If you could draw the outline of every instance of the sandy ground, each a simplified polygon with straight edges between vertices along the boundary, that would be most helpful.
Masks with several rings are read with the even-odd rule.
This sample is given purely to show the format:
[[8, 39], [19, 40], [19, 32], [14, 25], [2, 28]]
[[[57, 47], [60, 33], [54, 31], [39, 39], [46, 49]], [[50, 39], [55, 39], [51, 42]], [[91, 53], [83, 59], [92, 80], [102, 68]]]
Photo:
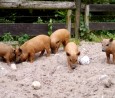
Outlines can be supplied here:
[[[45, 57], [45, 55], [42, 57], [37, 57], [37, 58], [34, 63], [24, 62], [15, 66], [17, 66], [17, 70], [12, 70], [6, 63], [0, 62], [0, 98], [115, 98], [115, 65], [106, 63], [106, 58], [105, 53], [101, 51], [101, 44], [99, 43], [91, 43], [81, 42], [79, 48], [81, 52], [81, 57], [85, 55], [89, 56], [91, 61], [89, 65], [78, 65], [78, 66], [74, 71], [70, 73], [67, 64], [66, 55], [62, 48], [60, 48], [59, 52], [54, 55], [52, 53], [50, 57]], [[37, 90], [33, 89], [31, 85], [33, 81], [39, 81], [41, 84], [41, 88]]]

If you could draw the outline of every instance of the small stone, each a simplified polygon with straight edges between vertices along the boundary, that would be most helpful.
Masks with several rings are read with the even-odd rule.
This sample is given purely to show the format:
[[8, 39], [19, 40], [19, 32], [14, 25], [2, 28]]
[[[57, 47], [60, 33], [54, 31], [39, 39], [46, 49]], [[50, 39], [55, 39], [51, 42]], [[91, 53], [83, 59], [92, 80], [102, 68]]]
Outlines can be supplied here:
[[4, 70], [6, 68], [1, 67], [1, 70]]
[[108, 78], [108, 75], [104, 74], [105, 75], [101, 75], [99, 78], [99, 80], [104, 80], [102, 79]]
[[103, 82], [105, 88], [110, 88], [112, 85], [113, 84], [110, 79], [105, 79]]
[[17, 69], [16, 64], [11, 64], [11, 68], [14, 70], [16, 70]]
[[37, 94], [33, 94], [33, 97], [36, 98], [40, 98]]
[[102, 81], [102, 85], [103, 84], [105, 88], [110, 88], [113, 84], [110, 78], [106, 75], [102, 75], [100, 79]]
[[83, 57], [78, 59], [80, 64], [83, 65], [88, 65], [90, 62], [90, 60], [88, 56], [83, 56]]
[[36, 81], [35, 80], [32, 84], [32, 87], [36, 90], [40, 89], [41, 87], [41, 86], [40, 82]]

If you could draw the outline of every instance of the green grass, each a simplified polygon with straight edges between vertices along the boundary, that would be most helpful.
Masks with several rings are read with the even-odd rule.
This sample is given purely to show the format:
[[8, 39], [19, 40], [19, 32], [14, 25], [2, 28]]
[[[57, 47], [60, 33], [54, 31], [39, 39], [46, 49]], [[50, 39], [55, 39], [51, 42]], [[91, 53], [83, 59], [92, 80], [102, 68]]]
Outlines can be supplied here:
[[80, 44], [80, 40], [75, 38], [71, 38], [70, 41], [71, 42], [75, 42], [78, 46]]
[[86, 39], [82, 39], [82, 38], [79, 39], [71, 38], [70, 41], [74, 42], [79, 45], [82, 40], [84, 40], [90, 42], [101, 42], [103, 40], [101, 39], [107, 38], [108, 39], [113, 38], [115, 41], [115, 35], [113, 31], [113, 33], [107, 32], [101, 31], [103, 32], [92, 32], [88, 35], [87, 35]]

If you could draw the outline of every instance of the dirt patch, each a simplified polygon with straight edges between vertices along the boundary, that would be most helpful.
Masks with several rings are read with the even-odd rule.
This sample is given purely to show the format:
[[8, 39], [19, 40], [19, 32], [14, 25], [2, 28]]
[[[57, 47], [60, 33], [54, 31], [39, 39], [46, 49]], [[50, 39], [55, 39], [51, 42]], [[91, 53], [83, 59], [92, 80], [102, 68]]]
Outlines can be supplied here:
[[[0, 62], [0, 98], [115, 98], [115, 84], [114, 86], [115, 80], [115, 65], [106, 63], [106, 57], [104, 52], [102, 52], [100, 43], [93, 43], [81, 42], [79, 48], [81, 52], [81, 56], [88, 55], [91, 61], [89, 65], [79, 65], [74, 71], [70, 73], [68, 69], [66, 57], [66, 55], [62, 48], [60, 48], [60, 50], [57, 54], [53, 55], [52, 53], [50, 57], [45, 57], [45, 55], [42, 57], [37, 57], [37, 58], [34, 63], [23, 62], [23, 63], [15, 65], [17, 66], [17, 70], [15, 71], [10, 68], [6, 63]], [[37, 90], [34, 90], [31, 85], [33, 81], [39, 81], [41, 84], [41, 88]], [[109, 85], [109, 86], [106, 86], [106, 84]]]

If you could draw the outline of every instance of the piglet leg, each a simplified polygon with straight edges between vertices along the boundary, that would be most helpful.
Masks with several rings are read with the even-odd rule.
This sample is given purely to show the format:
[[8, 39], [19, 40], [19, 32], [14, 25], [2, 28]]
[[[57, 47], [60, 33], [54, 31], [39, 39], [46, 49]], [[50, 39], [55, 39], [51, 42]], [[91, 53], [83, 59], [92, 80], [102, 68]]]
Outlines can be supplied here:
[[107, 63], [110, 64], [110, 54], [108, 53], [106, 53], [107, 59]]
[[113, 64], [115, 64], [115, 52], [113, 55]]

